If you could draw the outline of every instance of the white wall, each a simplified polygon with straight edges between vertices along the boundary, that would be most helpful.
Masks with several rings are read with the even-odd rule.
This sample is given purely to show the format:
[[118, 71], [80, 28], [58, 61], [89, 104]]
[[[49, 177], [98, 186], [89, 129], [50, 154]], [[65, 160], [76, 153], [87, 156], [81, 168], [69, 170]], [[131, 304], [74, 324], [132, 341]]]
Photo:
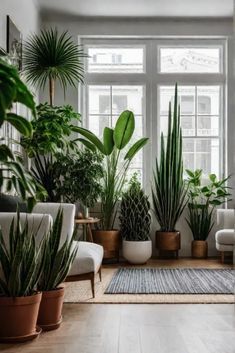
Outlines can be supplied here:
[[6, 50], [6, 16], [9, 15], [15, 24], [22, 34], [24, 40], [31, 33], [38, 31], [39, 25], [39, 10], [34, 0], [0, 0], [0, 47]]
[[[226, 36], [232, 39], [233, 31], [233, 23], [232, 19], [206, 19], [202, 20], [190, 19], [186, 20], [150, 19], [143, 20], [137, 19], [104, 19], [88, 18], [64, 17], [60, 15], [44, 15], [42, 24], [46, 27], [51, 26], [55, 26], [60, 30], [68, 30], [73, 37], [76, 43], [78, 36], [104, 36], [108, 35], [123, 36]], [[227, 130], [228, 152], [228, 160], [229, 164], [228, 169], [229, 173], [233, 173], [235, 163], [234, 159], [235, 151], [235, 132], [234, 105], [229, 100], [228, 111], [228, 126]], [[177, 228], [182, 232], [180, 256], [190, 256], [191, 241], [192, 237], [186, 223], [183, 214]], [[229, 50], [228, 97], [234, 97], [234, 93], [233, 84], [230, 80], [233, 67], [232, 40], [229, 40]], [[66, 102], [72, 105], [76, 109], [78, 109], [78, 95], [76, 89], [70, 89], [67, 94]], [[214, 235], [215, 229], [211, 234], [208, 240], [209, 246], [209, 255], [213, 256], [217, 254], [215, 247]], [[57, 87], [56, 104], [63, 104], [64, 100], [62, 91]], [[156, 221], [152, 224], [152, 237], [154, 241], [154, 234], [157, 227]], [[41, 100], [47, 100], [47, 92], [41, 92]], [[233, 180], [231, 185], [235, 187], [235, 180]]]

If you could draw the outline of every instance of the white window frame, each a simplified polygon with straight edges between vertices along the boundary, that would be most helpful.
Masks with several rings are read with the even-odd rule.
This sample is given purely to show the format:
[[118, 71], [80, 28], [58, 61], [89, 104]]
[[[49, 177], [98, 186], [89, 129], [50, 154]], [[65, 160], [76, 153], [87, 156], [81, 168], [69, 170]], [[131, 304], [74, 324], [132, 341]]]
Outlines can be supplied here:
[[[219, 137], [220, 141], [220, 177], [225, 177], [227, 169], [226, 137], [227, 117], [227, 37], [174, 38], [164, 37], [119, 37], [107, 36], [100, 38], [89, 36], [81, 36], [80, 41], [84, 48], [91, 47], [144, 47], [144, 64], [145, 72], [141, 73], [90, 73], [86, 72], [85, 79], [85, 85], [81, 86], [79, 97], [80, 106], [79, 108], [82, 113], [83, 119], [83, 124], [87, 127], [88, 109], [87, 89], [86, 85], [142, 85], [145, 93], [143, 101], [143, 134], [151, 139], [149, 143], [144, 149], [143, 156], [143, 184], [148, 192], [151, 190], [152, 172], [156, 156], [159, 150], [160, 136], [160, 113], [159, 86], [166, 85], [172, 86], [176, 81], [180, 87], [182, 85], [200, 86], [213, 85], [221, 86], [220, 117], [220, 132]], [[181, 47], [220, 47], [221, 59], [222, 65], [220, 73], [161, 73], [158, 69], [161, 47], [176, 47]]]

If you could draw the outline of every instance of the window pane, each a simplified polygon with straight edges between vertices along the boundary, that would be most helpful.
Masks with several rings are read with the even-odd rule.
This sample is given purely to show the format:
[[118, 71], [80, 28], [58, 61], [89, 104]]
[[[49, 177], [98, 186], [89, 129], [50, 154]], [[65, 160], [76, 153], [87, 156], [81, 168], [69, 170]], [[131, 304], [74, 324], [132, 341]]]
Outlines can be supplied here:
[[218, 115], [219, 113], [220, 92], [220, 87], [218, 86], [198, 86], [197, 89], [198, 105], [197, 110], [198, 108], [198, 114], [213, 115]]
[[[189, 86], [179, 86], [178, 88], [178, 92], [180, 107], [181, 114], [190, 115], [195, 113], [195, 87]], [[172, 109], [173, 109], [174, 97], [174, 87], [172, 86], [161, 86], [160, 89], [160, 111], [161, 115], [168, 115], [169, 106], [169, 102], [171, 102]]]
[[107, 73], [139, 73], [144, 72], [144, 49], [142, 48], [126, 47], [128, 48], [112, 47], [89, 47], [88, 50], [89, 59], [88, 62], [88, 72]]
[[199, 169], [203, 169], [203, 175], [208, 176], [208, 174], [213, 173], [219, 175], [219, 139], [183, 139], [183, 152], [184, 168], [192, 170]]
[[197, 136], [198, 135], [203, 136], [218, 136], [219, 134], [219, 117], [217, 116], [198, 116]]
[[112, 86], [112, 114], [119, 114], [123, 111], [127, 109], [133, 111], [135, 115], [136, 114], [142, 114], [143, 87], [141, 86]]
[[173, 47], [171, 48], [160, 48], [160, 72], [165, 73], [220, 73], [220, 48], [192, 48], [187, 47], [185, 48]]
[[110, 86], [89, 86], [89, 114], [111, 114], [111, 109], [110, 90]]
[[103, 131], [105, 127], [110, 126], [111, 117], [106, 115], [90, 115], [89, 119], [88, 128], [97, 136], [101, 139], [103, 138]]

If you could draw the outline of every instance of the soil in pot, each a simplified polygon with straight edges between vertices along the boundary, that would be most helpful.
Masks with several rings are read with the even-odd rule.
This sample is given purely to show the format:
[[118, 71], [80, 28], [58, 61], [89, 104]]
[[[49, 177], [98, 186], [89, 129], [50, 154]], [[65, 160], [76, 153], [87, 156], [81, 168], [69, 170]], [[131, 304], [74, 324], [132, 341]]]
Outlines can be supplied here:
[[62, 319], [62, 311], [64, 295], [64, 288], [65, 287], [61, 286], [60, 287], [54, 290], [48, 291], [43, 291], [42, 294], [42, 298], [39, 311], [37, 324], [45, 331], [53, 330], [57, 329], [61, 325]]
[[41, 293], [36, 293], [32, 296], [18, 297], [13, 298], [9, 297], [0, 297], [0, 342], [22, 342], [30, 340], [37, 337], [40, 332], [36, 326], [40, 303], [42, 295]]
[[178, 258], [178, 251], [180, 250], [181, 246], [181, 240], [180, 233], [179, 231], [171, 232], [166, 232], [156, 231], [156, 236], [155, 241], [156, 247], [159, 251], [159, 256], [163, 258], [170, 258], [174, 257]]
[[121, 241], [120, 233], [119, 230], [111, 230], [107, 231], [101, 230], [93, 230], [92, 233], [94, 242], [103, 246], [104, 250], [104, 259], [108, 259], [115, 258], [119, 261], [119, 252]]
[[207, 241], [199, 240], [193, 240], [191, 244], [191, 249], [192, 257], [195, 258], [200, 259], [204, 259], [208, 257], [208, 245]]
[[129, 241], [123, 240], [123, 256], [129, 263], [138, 265], [143, 264], [144, 264], [148, 261], [152, 254], [152, 242], [151, 240], [143, 241]]

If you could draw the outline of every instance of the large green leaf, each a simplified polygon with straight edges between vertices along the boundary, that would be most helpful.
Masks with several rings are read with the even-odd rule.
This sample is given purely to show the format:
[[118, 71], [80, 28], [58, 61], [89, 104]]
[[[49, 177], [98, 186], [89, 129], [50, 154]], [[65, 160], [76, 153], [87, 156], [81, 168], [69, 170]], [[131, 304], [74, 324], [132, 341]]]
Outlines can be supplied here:
[[145, 146], [149, 139], [147, 138], [142, 138], [135, 143], [134, 144], [129, 150], [126, 154], [124, 158], [126, 161], [126, 159], [131, 160], [133, 159], [137, 152]]
[[6, 116], [6, 121], [7, 121], [13, 126], [23, 135], [28, 137], [32, 135], [32, 126], [30, 122], [26, 119], [23, 117], [13, 113], [8, 113]]
[[81, 127], [77, 127], [76, 129], [76, 133], [77, 132], [86, 138], [98, 148], [101, 153], [106, 154], [105, 149], [103, 144], [97, 136], [90, 131], [86, 129]]
[[103, 142], [105, 150], [105, 154], [108, 155], [110, 155], [112, 153], [114, 146], [114, 140], [113, 138], [114, 130], [110, 128], [106, 127], [105, 126], [103, 133]]
[[127, 110], [123, 112], [122, 112], [117, 121], [114, 130], [114, 142], [116, 147], [120, 150], [124, 148], [127, 145], [131, 138], [133, 134], [135, 127], [135, 123], [134, 116], [133, 112]]

